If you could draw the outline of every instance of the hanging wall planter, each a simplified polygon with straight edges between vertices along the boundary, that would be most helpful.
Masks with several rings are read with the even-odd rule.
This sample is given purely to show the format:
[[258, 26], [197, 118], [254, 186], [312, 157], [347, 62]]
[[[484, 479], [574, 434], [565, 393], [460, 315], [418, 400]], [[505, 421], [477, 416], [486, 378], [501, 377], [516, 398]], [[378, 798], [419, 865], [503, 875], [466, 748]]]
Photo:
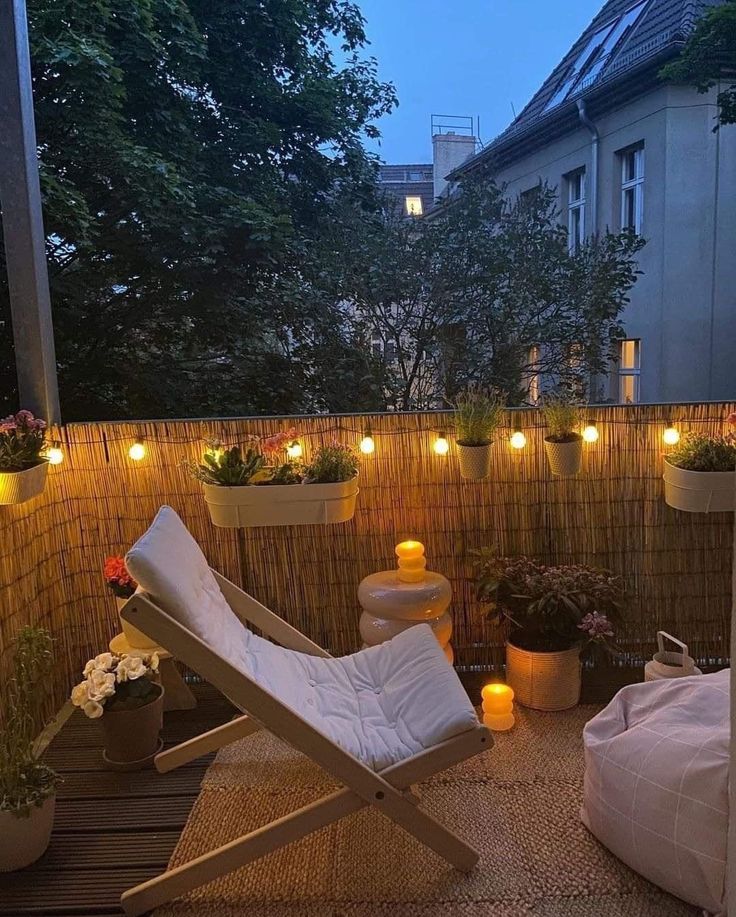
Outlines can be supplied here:
[[665, 458], [664, 464], [665, 502], [674, 509], [690, 513], [731, 512], [736, 509], [736, 471], [693, 471], [684, 469], [672, 464]]
[[581, 436], [577, 434], [571, 434], [571, 439], [562, 442], [553, 440], [549, 437], [545, 437], [544, 443], [550, 469], [555, 476], [573, 476], [580, 472], [582, 464], [582, 449], [583, 441]]
[[490, 473], [491, 465], [492, 443], [488, 443], [480, 445], [467, 445], [457, 441], [457, 449], [459, 458], [460, 474], [464, 479], [476, 481], [486, 479]]
[[461, 478], [468, 480], [477, 481], [486, 479], [490, 475], [492, 443], [494, 435], [500, 424], [503, 416], [503, 403], [497, 395], [487, 392], [476, 384], [472, 384], [459, 395], [455, 408], [454, 421]]
[[49, 463], [45, 460], [41, 460], [38, 464], [20, 471], [0, 471], [0, 505], [6, 505], [21, 504], [35, 497], [43, 492], [47, 477]]

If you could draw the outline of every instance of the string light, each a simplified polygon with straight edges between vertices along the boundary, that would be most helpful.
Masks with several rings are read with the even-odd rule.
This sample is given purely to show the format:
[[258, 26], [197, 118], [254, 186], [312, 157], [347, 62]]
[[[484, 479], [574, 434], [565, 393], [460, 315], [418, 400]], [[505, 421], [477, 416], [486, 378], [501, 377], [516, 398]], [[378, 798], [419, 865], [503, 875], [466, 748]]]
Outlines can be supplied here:
[[512, 448], [517, 449], [517, 450], [526, 447], [527, 439], [524, 433], [519, 428], [512, 433], [509, 441]]
[[361, 441], [359, 446], [361, 453], [368, 455], [374, 453], [375, 449], [375, 443], [370, 429], [367, 429]]
[[58, 443], [55, 443], [47, 449], [45, 454], [48, 463], [55, 466], [62, 463], [64, 459], [64, 454]]
[[674, 446], [680, 441], [680, 432], [673, 426], [669, 424], [663, 433], [663, 440], [666, 445]]
[[599, 438], [599, 432], [594, 422], [589, 422], [583, 430], [582, 435], [584, 441], [591, 444], [597, 442]]
[[146, 448], [141, 439], [137, 439], [130, 447], [128, 451], [129, 458], [134, 461], [140, 461], [146, 456]]
[[291, 459], [297, 459], [302, 457], [303, 451], [301, 443], [297, 440], [293, 440], [286, 448], [287, 456]]
[[434, 450], [437, 455], [444, 456], [448, 454], [450, 446], [444, 432], [440, 432], [433, 446]]

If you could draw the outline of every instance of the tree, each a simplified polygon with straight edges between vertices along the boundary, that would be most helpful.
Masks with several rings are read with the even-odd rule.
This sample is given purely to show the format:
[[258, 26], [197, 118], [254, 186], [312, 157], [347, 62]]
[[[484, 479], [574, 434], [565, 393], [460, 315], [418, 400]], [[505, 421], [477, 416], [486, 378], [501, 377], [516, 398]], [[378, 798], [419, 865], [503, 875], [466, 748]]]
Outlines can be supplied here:
[[[301, 312], [296, 327], [282, 326], [263, 290], [289, 289], [291, 280], [301, 269], [306, 242], [317, 248], [337, 188], [348, 189], [370, 209], [376, 172], [362, 145], [362, 136], [375, 136], [374, 120], [394, 106], [393, 88], [377, 81], [375, 61], [360, 56], [366, 38], [358, 6], [344, 0], [120, 0], [29, 0], [29, 23], [44, 210], [63, 411], [67, 419], [296, 411], [326, 400], [319, 381], [293, 355], [311, 315]], [[303, 306], [314, 309], [308, 344], [316, 351], [335, 347], [334, 330], [319, 296]], [[4, 390], [12, 389], [12, 355], [6, 334], [0, 362]], [[8, 293], [0, 288], [0, 323], [9, 321]]]
[[733, 80], [736, 73], [736, 0], [726, 0], [722, 5], [711, 6], [698, 21], [679, 58], [662, 69], [661, 74], [663, 79], [691, 84], [701, 93], [706, 93], [715, 86], [719, 86], [717, 100], [719, 108], [718, 121], [721, 125], [736, 123], [736, 81], [725, 88], [719, 88], [722, 80]]

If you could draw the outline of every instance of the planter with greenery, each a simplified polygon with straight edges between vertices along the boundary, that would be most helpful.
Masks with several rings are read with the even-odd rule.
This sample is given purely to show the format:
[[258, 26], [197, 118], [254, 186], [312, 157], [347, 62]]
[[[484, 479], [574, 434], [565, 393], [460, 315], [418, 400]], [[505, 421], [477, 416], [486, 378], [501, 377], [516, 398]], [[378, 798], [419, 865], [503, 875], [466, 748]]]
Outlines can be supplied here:
[[580, 408], [575, 404], [562, 398], [552, 398], [545, 401], [542, 408], [548, 429], [548, 433], [544, 440], [546, 453], [552, 474], [559, 476], [571, 476], [580, 472], [582, 461], [582, 437], [578, 430], [580, 423]]
[[52, 657], [52, 640], [47, 630], [28, 626], [21, 630], [14, 648], [13, 674], [2, 690], [2, 710], [0, 714], [0, 873], [20, 869], [36, 861], [48, 847], [53, 824], [57, 775], [39, 760], [40, 751], [37, 739]]
[[487, 393], [477, 386], [469, 386], [460, 396], [455, 406], [455, 429], [461, 476], [468, 480], [482, 480], [488, 477], [490, 472], [491, 452], [494, 435], [501, 422], [503, 415], [503, 405], [500, 398]]
[[[690, 432], [685, 434], [680, 442], [664, 459], [665, 502], [671, 507], [685, 512], [700, 513], [734, 511], [736, 507], [736, 436], [734, 432], [719, 436]], [[736, 413], [727, 418], [732, 426], [736, 426]]]
[[83, 670], [84, 680], [72, 689], [71, 702], [92, 719], [101, 718], [104, 736], [103, 760], [111, 769], [128, 771], [141, 769], [149, 765], [162, 746], [159, 734], [162, 725], [163, 705], [163, 689], [158, 682], [158, 655], [125, 655], [118, 656], [106, 651], [88, 662]]
[[319, 446], [308, 464], [303, 464], [296, 460], [284, 462], [282, 456], [287, 444], [295, 438], [292, 431], [262, 440], [252, 440], [244, 453], [239, 447], [223, 450], [217, 442], [210, 443], [202, 463], [186, 465], [189, 472], [202, 483], [205, 499], [213, 523], [220, 527], [252, 527], [341, 523], [353, 518], [358, 492], [358, 458], [352, 449], [338, 443]]
[[17, 413], [0, 420], [0, 505], [6, 505], [23, 503], [40, 494], [44, 489], [48, 468], [48, 462], [43, 456], [45, 446], [46, 422], [35, 417], [30, 411], [22, 410]]
[[[105, 582], [115, 598], [118, 614], [124, 607], [128, 600], [136, 591], [137, 583], [129, 573], [122, 556], [108, 556], [104, 564], [104, 574]], [[158, 646], [157, 642], [149, 638], [140, 630], [120, 616], [120, 624], [129, 646], [138, 649], [155, 650]]]
[[581, 657], [599, 652], [612, 652], [613, 623], [618, 619], [623, 601], [622, 580], [606, 571], [582, 565], [547, 566], [527, 557], [499, 557], [490, 549], [478, 552], [477, 596], [486, 607], [488, 620], [509, 625], [506, 649], [507, 680], [519, 702], [532, 708], [551, 711], [567, 709], [578, 704], [581, 685]]

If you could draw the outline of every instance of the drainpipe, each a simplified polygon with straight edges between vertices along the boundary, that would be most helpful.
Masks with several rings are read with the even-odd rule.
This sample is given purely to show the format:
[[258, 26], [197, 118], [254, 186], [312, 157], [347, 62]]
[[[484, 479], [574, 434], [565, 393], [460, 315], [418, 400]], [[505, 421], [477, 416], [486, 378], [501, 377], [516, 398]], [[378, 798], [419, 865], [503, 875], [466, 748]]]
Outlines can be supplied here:
[[597, 231], [598, 166], [599, 150], [599, 133], [597, 128], [587, 115], [584, 99], [577, 99], [577, 105], [580, 121], [589, 131], [591, 135], [591, 157], [590, 170], [589, 193], [586, 193], [586, 200], [590, 198], [590, 226], [594, 235]]

